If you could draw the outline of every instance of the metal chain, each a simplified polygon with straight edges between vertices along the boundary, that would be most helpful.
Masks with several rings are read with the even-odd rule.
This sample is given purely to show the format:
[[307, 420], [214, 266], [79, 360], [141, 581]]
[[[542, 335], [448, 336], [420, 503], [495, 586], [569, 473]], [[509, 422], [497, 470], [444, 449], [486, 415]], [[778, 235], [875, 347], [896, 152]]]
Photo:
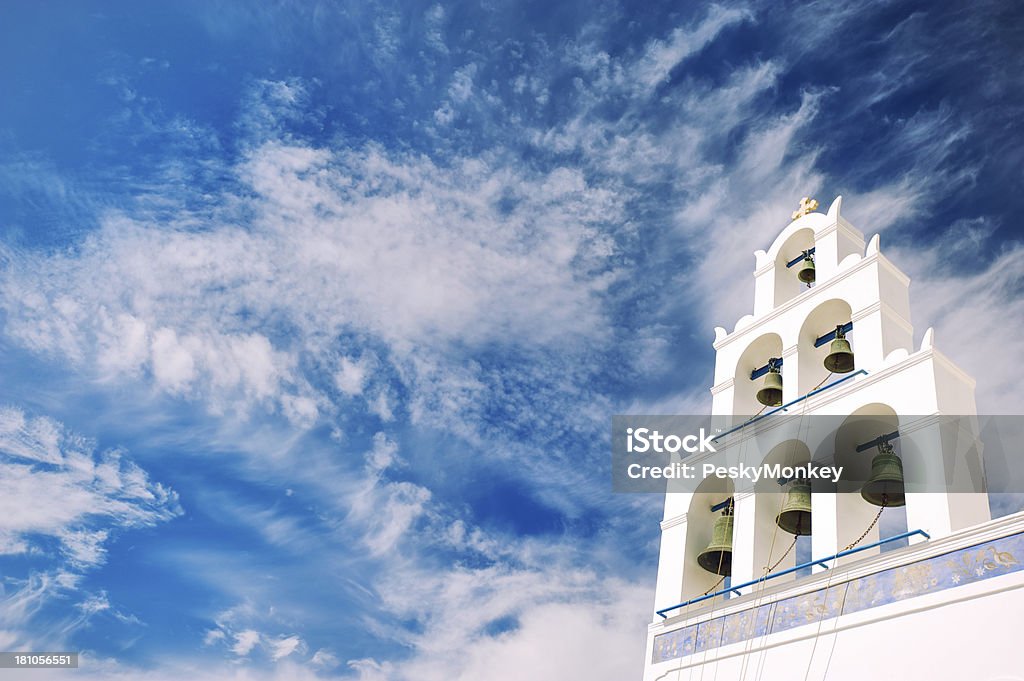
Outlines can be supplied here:
[[789, 547], [781, 557], [770, 567], [766, 566], [764, 569], [765, 571], [765, 575], [769, 574], [779, 566], [786, 557], [793, 549], [796, 545], [798, 539], [795, 535], [793, 541]]
[[883, 511], [885, 510], [887, 502], [887, 496], [884, 494], [882, 500], [883, 502], [879, 510], [874, 519], [871, 523], [858, 539], [844, 548], [843, 551], [849, 550], [853, 548], [862, 541], [878, 522]]

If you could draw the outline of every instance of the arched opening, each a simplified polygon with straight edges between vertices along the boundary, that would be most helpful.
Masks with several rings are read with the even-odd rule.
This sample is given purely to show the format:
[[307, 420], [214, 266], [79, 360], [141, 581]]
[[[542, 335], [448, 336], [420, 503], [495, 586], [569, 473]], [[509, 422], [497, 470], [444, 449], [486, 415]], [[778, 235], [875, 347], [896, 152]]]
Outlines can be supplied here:
[[779, 250], [775, 262], [775, 298], [774, 302], [776, 307], [795, 297], [807, 289], [808, 285], [798, 279], [797, 274], [800, 269], [799, 264], [787, 268], [788, 263], [799, 257], [806, 251], [814, 247], [814, 231], [808, 228], [799, 230], [790, 235]]
[[[834, 462], [844, 470], [839, 486], [836, 503], [838, 540], [840, 549], [859, 538], [881, 512], [877, 522], [859, 542], [859, 546], [907, 532], [906, 511], [900, 506], [884, 507], [871, 504], [862, 497], [861, 490], [871, 476], [873, 459], [880, 452], [875, 446], [858, 453], [858, 446], [874, 441], [881, 436], [896, 432], [899, 428], [900, 420], [894, 409], [883, 403], [873, 403], [862, 406], [847, 417], [836, 431]], [[848, 557], [847, 562], [879, 553], [879, 549], [871, 549]], [[906, 540], [884, 544], [880, 550], [887, 551], [906, 545]], [[900, 442], [898, 437], [890, 443], [898, 457], [902, 454]], [[905, 473], [917, 464], [903, 459]]]
[[[810, 560], [811, 528], [806, 525], [806, 521], [800, 521], [799, 534], [789, 532], [778, 524], [779, 514], [790, 504], [788, 509], [792, 514], [797, 495], [789, 496], [794, 482], [786, 480], [761, 478], [755, 485], [755, 534], [754, 565], [758, 573], [755, 577], [761, 577], [767, 567], [772, 574]], [[795, 467], [808, 465], [811, 460], [810, 450], [804, 442], [796, 439], [789, 439], [774, 446], [762, 460], [762, 466], [778, 464], [783, 467]], [[799, 578], [802, 574], [793, 573], [793, 575], [779, 578], [771, 583]]]
[[[771, 358], [780, 358], [782, 354], [782, 339], [778, 334], [768, 333], [757, 338], [749, 345], [738, 360], [734, 377], [734, 397], [733, 414], [742, 417], [750, 416], [757, 413], [765, 406], [757, 401], [756, 394], [763, 384], [764, 378], [750, 379], [752, 372], [766, 365]], [[784, 365], [781, 369], [784, 377], [785, 373]]]
[[[838, 325], [845, 324], [851, 321], [852, 307], [843, 299], [832, 299], [822, 303], [807, 316], [801, 328], [798, 340], [799, 384], [799, 395], [804, 395], [825, 383], [830, 377], [830, 371], [824, 367], [824, 361], [830, 350], [831, 343], [827, 342], [819, 347], [815, 347], [815, 343], [818, 338], [836, 329]], [[847, 340], [852, 342], [851, 335], [847, 334]]]
[[684, 600], [698, 596], [715, 587], [716, 583], [722, 582], [715, 591], [725, 587], [727, 581], [722, 581], [722, 576], [704, 569], [697, 561], [698, 556], [707, 548], [712, 538], [715, 521], [722, 515], [722, 511], [712, 511], [713, 507], [731, 498], [735, 492], [732, 480], [709, 477], [702, 481], [692, 496], [687, 515], [687, 527], [682, 590]]

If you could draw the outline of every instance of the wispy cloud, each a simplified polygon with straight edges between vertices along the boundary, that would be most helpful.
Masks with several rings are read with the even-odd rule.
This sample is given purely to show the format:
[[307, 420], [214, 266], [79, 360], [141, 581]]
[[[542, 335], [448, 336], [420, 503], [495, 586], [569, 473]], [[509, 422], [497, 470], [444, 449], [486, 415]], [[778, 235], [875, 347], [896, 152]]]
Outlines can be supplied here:
[[[608, 266], [608, 241], [596, 230], [617, 215], [617, 202], [609, 193], [589, 186], [578, 172], [565, 169], [525, 178], [468, 158], [451, 167], [440, 167], [419, 156], [392, 156], [374, 147], [340, 153], [304, 146], [269, 143], [256, 149], [236, 170], [255, 194], [251, 198], [225, 197], [226, 202], [244, 201], [255, 214], [248, 227], [218, 225], [224, 216], [182, 215], [176, 225], [157, 228], [127, 216], [110, 215], [74, 257], [7, 251], [3, 285], [10, 334], [37, 352], [59, 353], [86, 375], [146, 377], [161, 391], [205, 400], [212, 412], [246, 411], [257, 405], [284, 413], [296, 424], [311, 423], [338, 391], [352, 393], [351, 383], [321, 387], [297, 370], [301, 363], [334, 364], [333, 372], [353, 371], [326, 341], [341, 334], [371, 334], [387, 343], [393, 357], [403, 361], [417, 347], [427, 350], [418, 361], [405, 361], [405, 371], [421, 374], [452, 343], [547, 343], [601, 337], [601, 313], [595, 298], [615, 280]], [[379, 413], [386, 393], [374, 393]]]
[[5, 553], [24, 553], [41, 547], [43, 537], [55, 539], [69, 565], [80, 570], [103, 563], [104, 547], [111, 530], [150, 526], [170, 519], [181, 512], [176, 494], [159, 483], [151, 482], [145, 472], [118, 450], [97, 451], [90, 441], [68, 432], [59, 424], [45, 417], [33, 417], [16, 408], [4, 407], [0, 412], [0, 452], [3, 474], [0, 478], [0, 548]]
[[[108, 546], [118, 534], [171, 520], [182, 512], [175, 492], [150, 479], [122, 450], [97, 451], [95, 445], [47, 417], [30, 416], [16, 407], [0, 407], [0, 555], [19, 555], [27, 559], [28, 568], [9, 571], [0, 586], [0, 628], [11, 649], [61, 646], [75, 632], [99, 615], [108, 615], [123, 623], [139, 625], [137, 618], [112, 607], [105, 592], [94, 593], [82, 588], [82, 576], [105, 562]], [[54, 621], [39, 615], [58, 601], [76, 603], [76, 611]]]
[[719, 5], [712, 5], [706, 17], [693, 27], [677, 27], [664, 39], [653, 40], [646, 45], [642, 56], [633, 66], [627, 76], [627, 82], [636, 83], [648, 92], [668, 79], [673, 68], [689, 56], [697, 52], [713, 40], [722, 29], [732, 24], [752, 18], [752, 13], [741, 9], [726, 8]]
[[893, 256], [914, 277], [913, 300], [919, 338], [928, 325], [936, 329], [934, 345], [962, 366], [978, 381], [977, 398], [979, 411], [984, 414], [1024, 414], [1024, 397], [1020, 389], [1024, 373], [1014, 362], [992, 361], [993, 357], [1013, 357], [1024, 350], [1024, 340], [1018, 330], [1006, 320], [1022, 318], [1024, 307], [1020, 294], [1024, 279], [1024, 249], [1018, 244], [1010, 245], [994, 258], [987, 257], [983, 245], [992, 229], [976, 222], [953, 224], [929, 248], [901, 247], [893, 250]]

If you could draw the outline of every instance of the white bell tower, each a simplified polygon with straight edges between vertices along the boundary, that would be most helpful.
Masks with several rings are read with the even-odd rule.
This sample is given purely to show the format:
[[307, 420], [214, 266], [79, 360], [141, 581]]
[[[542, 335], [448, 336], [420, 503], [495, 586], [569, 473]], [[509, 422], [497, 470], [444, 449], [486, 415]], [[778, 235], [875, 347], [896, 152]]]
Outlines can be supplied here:
[[[824, 455], [865, 479], [874, 473], [873, 454], [894, 446], [909, 476], [905, 494], [906, 546], [885, 543], [876, 520], [884, 513], [901, 520], [900, 511], [871, 504], [855, 488], [810, 493], [812, 531], [802, 544], [777, 526], [787, 489], [774, 480], [699, 487], [695, 492], [666, 494], [653, 622], [649, 628], [644, 680], [705, 678], [748, 679], [862, 679], [865, 671], [878, 671], [898, 679], [973, 678], [1024, 678], [1024, 666], [1009, 663], [1018, 644], [983, 623], [1004, 613], [1011, 601], [1018, 633], [1024, 626], [1024, 513], [991, 521], [977, 432], [973, 379], [933, 346], [933, 330], [928, 328], [919, 347], [913, 345], [908, 277], [881, 253], [877, 234], [869, 241], [840, 214], [842, 199], [837, 197], [826, 213], [814, 212], [818, 202], [806, 198], [767, 251], [756, 251], [754, 312], [739, 319], [731, 333], [716, 327], [712, 415], [731, 422], [721, 441], [742, 454], [745, 463], [812, 464]], [[705, 570], [696, 560], [715, 535], [716, 520], [724, 507], [732, 510], [731, 575]], [[758, 397], [768, 365], [777, 366], [782, 376], [782, 398], [767, 405]], [[837, 333], [852, 346], [853, 366], [829, 371]], [[833, 418], [835, 429], [800, 428], [811, 416]], [[814, 560], [793, 572], [801, 552]], [[775, 428], [771, 424], [787, 420], [797, 428]], [[965, 617], [980, 623], [969, 634]]]

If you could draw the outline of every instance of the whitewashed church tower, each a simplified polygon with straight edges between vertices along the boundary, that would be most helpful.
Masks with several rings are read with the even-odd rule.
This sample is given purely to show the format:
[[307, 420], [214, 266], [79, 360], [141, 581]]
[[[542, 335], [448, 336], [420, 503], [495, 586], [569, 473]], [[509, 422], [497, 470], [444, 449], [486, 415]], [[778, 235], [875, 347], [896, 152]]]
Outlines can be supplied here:
[[863, 235], [841, 216], [841, 197], [825, 213], [815, 212], [818, 202], [806, 199], [767, 251], [756, 251], [754, 313], [740, 319], [731, 332], [716, 327], [712, 415], [730, 421], [717, 440], [747, 464], [836, 464], [846, 469], [838, 488], [809, 487], [803, 480], [732, 481], [666, 495], [654, 613], [648, 634], [644, 680], [862, 680], [871, 672], [902, 681], [922, 679], [1024, 680], [1024, 513], [990, 520], [972, 378], [935, 347], [931, 328], [914, 348], [908, 277], [881, 252], [877, 234], [866, 244]]

